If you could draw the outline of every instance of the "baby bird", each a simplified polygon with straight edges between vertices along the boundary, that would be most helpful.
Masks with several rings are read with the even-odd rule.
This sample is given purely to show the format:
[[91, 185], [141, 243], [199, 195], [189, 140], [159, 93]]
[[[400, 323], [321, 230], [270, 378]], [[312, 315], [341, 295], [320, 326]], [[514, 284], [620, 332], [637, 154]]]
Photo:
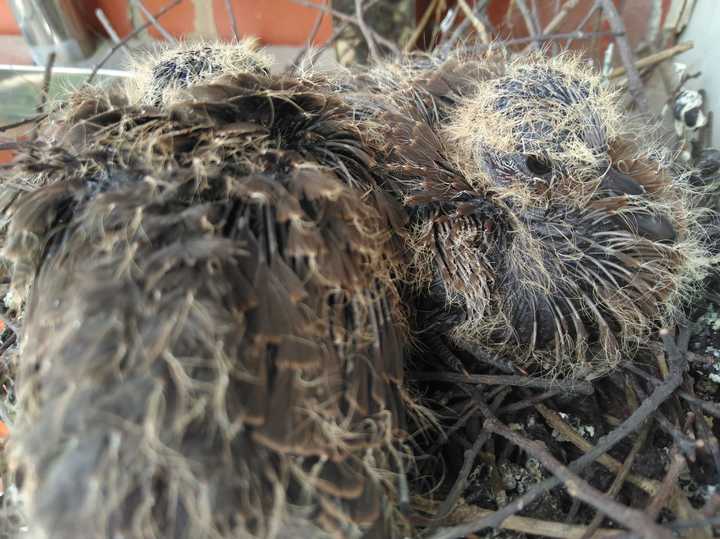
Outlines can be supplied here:
[[3, 186], [4, 212], [9, 221], [3, 254], [13, 262], [14, 297], [27, 299], [19, 376], [21, 417], [12, 438], [33, 535], [56, 539], [93, 538], [394, 537], [405, 525], [390, 503], [406, 459], [402, 355], [406, 333], [391, 268], [400, 264], [391, 248], [386, 222], [402, 212], [379, 188], [372, 155], [348, 106], [319, 82], [268, 76], [262, 56], [243, 44], [183, 47], [148, 65], [145, 81], [122, 93], [88, 89], [75, 96], [43, 128], [44, 138], [28, 148]]
[[72, 538], [401, 537], [413, 532], [401, 513], [403, 474], [412, 466], [407, 419], [417, 408], [404, 384], [405, 356], [416, 331], [436, 332], [462, 348], [491, 347], [545, 373], [590, 377], [608, 370], [621, 354], [674, 312], [680, 295], [703, 260], [682, 183], [645, 143], [627, 133], [613, 94], [576, 61], [531, 59], [508, 65], [486, 59], [420, 60], [337, 77], [269, 75], [265, 58], [248, 44], [188, 46], [160, 57], [125, 93], [86, 89], [46, 122], [40, 139], [27, 147], [3, 185], [2, 205], [7, 224], [4, 254], [12, 264], [13, 304], [26, 304], [18, 389], [22, 413], [12, 440], [35, 537]]
[[688, 298], [714, 260], [706, 254], [694, 217], [693, 198], [687, 177], [676, 169], [647, 130], [620, 112], [618, 98], [580, 59], [569, 57], [548, 59], [535, 56], [508, 63], [469, 59], [378, 69], [359, 84], [374, 93], [388, 95], [405, 113], [387, 112], [387, 104], [376, 108], [381, 124], [390, 126], [393, 161], [386, 176], [411, 216], [408, 234], [414, 260], [414, 282], [425, 305], [434, 305], [428, 319], [456, 345], [471, 351], [480, 347], [500, 352], [520, 365], [549, 376], [594, 378], [610, 370], [624, 353], [638, 346], [658, 323], [670, 323], [678, 316], [682, 297]]

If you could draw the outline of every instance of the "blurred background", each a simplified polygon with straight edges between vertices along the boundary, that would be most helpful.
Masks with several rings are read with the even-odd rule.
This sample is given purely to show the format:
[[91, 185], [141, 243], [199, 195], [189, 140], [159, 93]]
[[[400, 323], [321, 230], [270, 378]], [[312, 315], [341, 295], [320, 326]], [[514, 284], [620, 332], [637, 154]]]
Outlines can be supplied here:
[[[720, 49], [714, 42], [720, 33], [720, 3], [716, 0], [41, 0], [0, 0], [0, 124], [11, 124], [27, 118], [90, 77], [95, 84], [129, 75], [128, 56], [165, 42], [186, 39], [226, 40], [254, 36], [276, 57], [275, 69], [281, 71], [311, 59], [319, 69], [332, 69], [335, 64], [367, 63], [373, 56], [388, 58], [413, 51], [432, 51], [444, 55], [458, 47], [482, 50], [492, 47], [505, 47], [510, 55], [523, 54], [540, 48], [553, 55], [567, 49], [579, 50], [611, 80], [628, 90], [629, 107], [664, 118], [689, 153], [699, 137], [706, 146], [719, 137], [711, 112], [720, 102], [720, 73], [712, 67], [720, 65]], [[0, 144], [23, 134], [22, 126], [2, 129]], [[0, 152], [0, 159], [7, 160], [12, 153], [11, 149]]]

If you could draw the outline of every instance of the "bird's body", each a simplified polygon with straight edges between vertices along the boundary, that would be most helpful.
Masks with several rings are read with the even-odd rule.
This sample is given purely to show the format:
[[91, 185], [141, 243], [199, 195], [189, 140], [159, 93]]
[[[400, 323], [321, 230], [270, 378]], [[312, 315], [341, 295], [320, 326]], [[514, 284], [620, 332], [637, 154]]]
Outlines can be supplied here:
[[55, 537], [203, 537], [286, 536], [302, 520], [324, 531], [354, 538], [372, 529], [377, 537], [387, 537], [388, 495], [395, 480], [385, 475], [403, 462], [402, 352], [406, 337], [398, 295], [391, 282], [391, 270], [398, 263], [388, 245], [391, 238], [385, 226], [394, 205], [381, 203], [369, 153], [346, 106], [337, 98], [299, 81], [246, 73], [188, 89], [187, 99], [174, 105], [136, 105], [85, 96], [56, 127], [56, 140], [21, 159], [37, 184], [14, 203], [6, 253], [16, 261], [16, 284], [27, 266], [34, 281], [27, 309], [21, 372], [25, 421], [16, 439], [35, 525]]
[[[101, 92], [81, 93], [47, 124], [44, 138], [25, 150], [3, 195], [8, 227], [4, 254], [13, 262], [15, 294], [22, 299], [29, 285], [19, 380], [22, 412], [14, 442], [34, 529], [53, 538], [157, 537], [202, 538], [315, 536], [386, 537], [404, 534], [407, 524], [395, 508], [404, 469], [408, 468], [406, 416], [414, 405], [403, 386], [404, 356], [411, 342], [417, 301], [433, 304], [440, 332], [461, 347], [479, 344], [526, 352], [526, 358], [544, 358], [548, 349], [577, 363], [592, 362], [642, 334], [664, 313], [694, 252], [683, 247], [688, 236], [680, 193], [669, 180], [643, 182], [620, 173], [604, 184], [602, 167], [582, 178], [588, 189], [565, 192], [580, 175], [546, 175], [545, 156], [537, 156], [534, 173], [547, 179], [538, 189], [517, 185], [518, 170], [501, 166], [516, 146], [490, 143], [482, 134], [499, 121], [505, 109], [487, 97], [506, 91], [510, 74], [480, 61], [371, 72], [339, 83], [319, 76], [285, 77], [225, 65], [200, 77], [171, 77], [172, 89], [153, 78], [152, 91], [130, 99]], [[581, 253], [591, 253], [601, 265], [581, 264], [602, 283], [595, 285], [576, 266]], [[638, 206], [649, 219], [615, 218], [618, 209]], [[478, 129], [462, 134], [469, 118]]]

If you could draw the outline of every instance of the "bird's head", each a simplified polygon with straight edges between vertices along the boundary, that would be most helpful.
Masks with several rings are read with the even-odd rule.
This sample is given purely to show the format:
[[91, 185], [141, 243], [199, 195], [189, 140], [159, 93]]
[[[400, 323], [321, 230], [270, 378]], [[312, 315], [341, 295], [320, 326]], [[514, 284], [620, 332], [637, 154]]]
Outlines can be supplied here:
[[247, 39], [239, 42], [229, 43], [195, 41], [197, 42], [185, 42], [134, 60], [132, 68], [136, 75], [128, 83], [127, 91], [131, 102], [149, 105], [169, 104], [176, 99], [188, 99], [181, 91], [194, 85], [210, 81], [224, 74], [252, 74], [269, 73], [272, 61], [270, 57], [259, 48], [255, 40]]
[[418, 258], [433, 280], [432, 289], [444, 299], [446, 311], [453, 312], [449, 336], [460, 346], [490, 345], [508, 353], [513, 359], [530, 362], [561, 375], [591, 375], [611, 367], [627, 349], [637, 344], [657, 323], [670, 317], [691, 268], [697, 266], [699, 251], [693, 237], [685, 187], [656, 149], [647, 131], [631, 129], [619, 108], [619, 97], [603, 85], [601, 79], [575, 59], [542, 60], [537, 58], [510, 65], [502, 76], [483, 81], [454, 109], [445, 133], [453, 159], [464, 180], [448, 187], [443, 204], [437, 204], [418, 228]]

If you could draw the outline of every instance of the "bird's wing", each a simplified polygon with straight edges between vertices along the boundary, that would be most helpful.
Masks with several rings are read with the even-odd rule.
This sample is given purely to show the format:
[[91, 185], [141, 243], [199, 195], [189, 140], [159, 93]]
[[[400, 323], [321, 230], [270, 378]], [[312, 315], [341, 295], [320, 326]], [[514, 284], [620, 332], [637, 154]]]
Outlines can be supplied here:
[[20, 156], [17, 177], [34, 177], [32, 189], [12, 198], [5, 252], [14, 263], [16, 282], [33, 281], [25, 319], [20, 388], [23, 413], [16, 437], [16, 455], [24, 472], [32, 517], [55, 537], [136, 536], [190, 537], [287, 536], [289, 522], [303, 520], [329, 534], [388, 537], [386, 500], [392, 493], [404, 423], [400, 390], [404, 333], [399, 299], [391, 281], [396, 263], [385, 227], [395, 209], [372, 184], [371, 160], [350, 113], [339, 100], [298, 83], [240, 75], [188, 90], [187, 100], [164, 108], [121, 106], [105, 97], [81, 99], [48, 129], [54, 139]]

